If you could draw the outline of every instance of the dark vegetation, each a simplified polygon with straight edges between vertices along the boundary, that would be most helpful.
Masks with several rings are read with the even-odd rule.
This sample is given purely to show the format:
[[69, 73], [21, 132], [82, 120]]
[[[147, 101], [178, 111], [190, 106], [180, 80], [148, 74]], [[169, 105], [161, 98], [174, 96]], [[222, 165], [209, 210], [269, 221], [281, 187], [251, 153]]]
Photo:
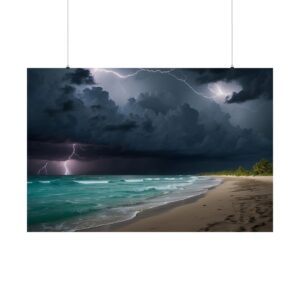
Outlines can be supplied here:
[[255, 163], [251, 169], [245, 169], [244, 167], [240, 166], [236, 169], [231, 170], [227, 170], [212, 172], [201, 174], [204, 175], [223, 175], [244, 176], [264, 176], [273, 175], [273, 167], [272, 163], [265, 159], [261, 159], [261, 160]]

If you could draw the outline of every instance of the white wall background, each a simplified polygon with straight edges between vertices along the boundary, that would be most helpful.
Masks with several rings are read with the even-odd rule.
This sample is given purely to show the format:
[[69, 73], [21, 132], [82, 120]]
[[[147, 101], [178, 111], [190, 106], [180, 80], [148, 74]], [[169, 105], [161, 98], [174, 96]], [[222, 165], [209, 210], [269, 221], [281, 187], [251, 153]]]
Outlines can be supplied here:
[[[1, 115], [0, 180], [1, 184], [0, 219], [1, 241], [0, 251], [1, 299], [90, 299], [231, 299], [299, 299], [300, 293], [297, 286], [299, 278], [299, 224], [300, 198], [298, 189], [299, 183], [299, 72], [300, 68], [299, 53], [299, 16], [300, 2], [296, 0], [235, 0], [235, 67], [274, 67], [274, 99], [275, 209], [275, 232], [271, 234], [258, 233], [138, 234], [81, 233], [76, 234], [26, 233], [26, 67], [66, 67], [66, 0], [2, 0], [0, 6], [0, 51]], [[70, 0], [70, 67], [230, 67], [230, 0], [105, 0]]]

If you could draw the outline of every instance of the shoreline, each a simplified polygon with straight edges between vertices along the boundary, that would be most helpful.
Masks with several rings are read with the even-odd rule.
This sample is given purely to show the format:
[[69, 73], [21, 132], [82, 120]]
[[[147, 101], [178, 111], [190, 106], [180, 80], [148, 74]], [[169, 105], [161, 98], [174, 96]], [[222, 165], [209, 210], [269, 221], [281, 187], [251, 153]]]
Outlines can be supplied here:
[[79, 232], [118, 232], [122, 231], [129, 232], [177, 232], [214, 231], [220, 232], [233, 231], [262, 231], [269, 232], [273, 231], [273, 176], [210, 176], [216, 178], [220, 178], [224, 181], [218, 185], [209, 189], [205, 194], [195, 196], [149, 209], [140, 212], [132, 219], [111, 224], [105, 225], [79, 230]]
[[223, 182], [221, 182], [221, 183], [215, 186], [208, 188], [206, 193], [204, 193], [186, 198], [172, 202], [167, 203], [163, 204], [137, 212], [136, 215], [129, 219], [108, 224], [105, 224], [94, 227], [87, 228], [79, 230], [74, 231], [77, 232], [94, 232], [92, 231], [98, 232], [103, 231], [101, 232], [112, 231], [117, 231], [118, 228], [135, 222], [146, 217], [152, 216], [158, 213], [160, 213], [179, 206], [194, 202], [204, 197], [210, 190], [214, 189], [223, 184]]

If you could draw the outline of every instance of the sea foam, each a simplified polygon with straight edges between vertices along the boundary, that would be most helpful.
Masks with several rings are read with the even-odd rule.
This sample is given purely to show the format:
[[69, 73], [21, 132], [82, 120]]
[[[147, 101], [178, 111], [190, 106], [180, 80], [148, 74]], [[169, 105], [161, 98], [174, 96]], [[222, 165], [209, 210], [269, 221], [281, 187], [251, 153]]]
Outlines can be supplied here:
[[124, 180], [125, 182], [134, 183], [143, 182], [145, 180], [141, 179], [126, 179]]
[[87, 181], [83, 180], [74, 180], [74, 182], [81, 184], [106, 184], [110, 182], [106, 180], [85, 180]]

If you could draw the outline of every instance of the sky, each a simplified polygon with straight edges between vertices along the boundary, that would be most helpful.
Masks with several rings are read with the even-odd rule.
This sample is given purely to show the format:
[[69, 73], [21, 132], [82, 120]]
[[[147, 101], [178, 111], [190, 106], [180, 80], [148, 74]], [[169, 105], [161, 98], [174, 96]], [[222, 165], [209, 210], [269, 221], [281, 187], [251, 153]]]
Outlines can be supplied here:
[[273, 69], [231, 69], [28, 69], [28, 175], [122, 174], [191, 174], [208, 171], [215, 171], [242, 166], [248, 168], [256, 161], [262, 158], [272, 160], [273, 146]]

